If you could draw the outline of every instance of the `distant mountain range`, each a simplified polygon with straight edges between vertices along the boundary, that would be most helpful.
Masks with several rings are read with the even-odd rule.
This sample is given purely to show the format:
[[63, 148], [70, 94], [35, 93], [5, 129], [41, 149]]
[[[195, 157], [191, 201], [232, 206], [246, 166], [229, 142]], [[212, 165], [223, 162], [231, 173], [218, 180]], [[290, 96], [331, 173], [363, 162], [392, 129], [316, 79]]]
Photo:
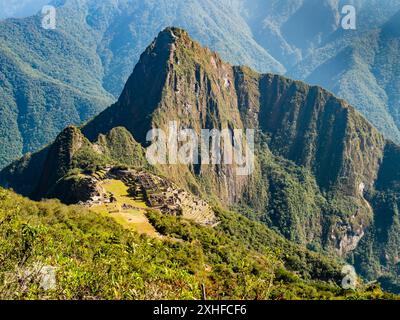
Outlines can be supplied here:
[[[257, 42], [275, 58], [284, 65], [288, 76], [322, 86], [348, 101], [360, 111], [382, 132], [389, 138], [399, 142], [400, 136], [398, 114], [398, 98], [395, 89], [398, 85], [398, 63], [392, 59], [398, 51], [399, 36], [398, 32], [400, 1], [377, 1], [373, 0], [349, 1], [330, 0], [318, 1], [311, 0], [299, 1], [288, 0], [286, 1], [248, 1], [258, 8], [248, 15], [247, 20]], [[341, 27], [342, 11], [343, 5], [353, 4], [356, 9], [356, 30], [345, 30]]]
[[[177, 28], [166, 28], [152, 43], [141, 56], [118, 101], [82, 127], [69, 127], [61, 132], [53, 143], [33, 155], [27, 155], [3, 170], [0, 175], [1, 184], [33, 199], [58, 198], [67, 203], [86, 201], [87, 190], [91, 190], [93, 177], [106, 168], [122, 166], [146, 168], [172, 181], [195, 195], [225, 208], [236, 208], [249, 217], [262, 222], [288, 239], [318, 252], [328, 252], [351, 262], [366, 279], [379, 280], [386, 289], [399, 292], [398, 280], [400, 233], [397, 207], [400, 203], [400, 147], [386, 139], [348, 103], [321, 88], [273, 74], [260, 74], [246, 67], [232, 67], [218, 56], [191, 39], [185, 31]], [[153, 128], [166, 129], [170, 121], [178, 121], [181, 128], [192, 128], [199, 133], [202, 128], [251, 128], [257, 130], [255, 172], [249, 176], [238, 176], [230, 165], [158, 165], [150, 168], [143, 155], [147, 131]]]

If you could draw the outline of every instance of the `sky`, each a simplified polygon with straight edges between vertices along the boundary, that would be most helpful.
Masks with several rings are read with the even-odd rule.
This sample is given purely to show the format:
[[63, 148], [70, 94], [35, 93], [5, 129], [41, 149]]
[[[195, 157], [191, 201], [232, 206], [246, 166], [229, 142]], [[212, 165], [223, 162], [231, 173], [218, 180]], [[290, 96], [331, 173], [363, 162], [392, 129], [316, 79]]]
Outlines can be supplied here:
[[41, 10], [42, 6], [49, 3], [52, 0], [0, 0], [0, 19], [11, 18], [11, 17], [18, 18], [29, 16], [34, 14]]

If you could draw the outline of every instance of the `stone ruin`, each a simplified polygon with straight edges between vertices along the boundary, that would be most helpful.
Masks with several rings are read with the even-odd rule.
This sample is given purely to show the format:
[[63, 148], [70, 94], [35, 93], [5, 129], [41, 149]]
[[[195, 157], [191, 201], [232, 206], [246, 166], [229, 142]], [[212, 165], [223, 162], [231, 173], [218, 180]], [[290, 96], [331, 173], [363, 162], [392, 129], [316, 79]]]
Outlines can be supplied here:
[[152, 208], [160, 210], [164, 214], [179, 216], [186, 218], [205, 225], [214, 225], [216, 222], [216, 218], [212, 209], [206, 202], [186, 191], [177, 187], [170, 181], [145, 171], [127, 170], [122, 170], [114, 169], [109, 171], [109, 177], [121, 180], [129, 187], [128, 191], [132, 197], [136, 197], [142, 196], [147, 205]]
[[[215, 225], [217, 221], [216, 217], [212, 209], [206, 202], [186, 191], [178, 187], [168, 180], [145, 171], [133, 170], [124, 170], [116, 168], [107, 168], [100, 177], [99, 175], [89, 177], [97, 184], [104, 179], [112, 179], [121, 180], [128, 188], [128, 193], [134, 198], [144, 200], [149, 207], [160, 211], [161, 213], [185, 218], [204, 225]], [[79, 203], [88, 207], [115, 202], [116, 198], [113, 194], [105, 192], [98, 187], [93, 189], [89, 200]], [[129, 209], [129, 205], [122, 203], [122, 210]]]

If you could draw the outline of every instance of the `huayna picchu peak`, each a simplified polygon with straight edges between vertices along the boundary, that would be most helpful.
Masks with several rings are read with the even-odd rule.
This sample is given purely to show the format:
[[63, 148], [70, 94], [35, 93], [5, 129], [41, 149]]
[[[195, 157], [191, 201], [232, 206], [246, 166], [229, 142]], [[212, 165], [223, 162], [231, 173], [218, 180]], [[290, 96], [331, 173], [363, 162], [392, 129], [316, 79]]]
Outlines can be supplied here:
[[[0, 181], [2, 185], [34, 200], [57, 198], [67, 204], [79, 204], [100, 213], [111, 212], [129, 224], [135, 221], [126, 213], [133, 208], [151, 213], [141, 221], [150, 235], [157, 238], [170, 229], [151, 224], [163, 215], [168, 218], [177, 216], [199, 224], [204, 228], [214, 230], [226, 222], [216, 209], [237, 211], [248, 218], [240, 218], [260, 226], [259, 222], [298, 246], [307, 247], [308, 255], [315, 251], [353, 264], [362, 277], [369, 281], [379, 280], [385, 288], [399, 292], [398, 278], [400, 269], [400, 223], [397, 209], [400, 204], [400, 147], [388, 140], [348, 103], [322, 88], [274, 74], [260, 74], [245, 66], [233, 66], [225, 62], [215, 53], [191, 39], [188, 33], [182, 29], [170, 27], [163, 30], [141, 55], [117, 102], [81, 127], [70, 126], [60, 133], [53, 143], [36, 153], [26, 155], [0, 172]], [[179, 129], [191, 129], [200, 136], [202, 129], [250, 129], [255, 131], [255, 161], [253, 173], [247, 176], [239, 175], [229, 164], [168, 164], [152, 165], [146, 160], [147, 134], [151, 129], [161, 129], [168, 132], [171, 121], [178, 124]], [[171, 241], [180, 242], [171, 232]]]

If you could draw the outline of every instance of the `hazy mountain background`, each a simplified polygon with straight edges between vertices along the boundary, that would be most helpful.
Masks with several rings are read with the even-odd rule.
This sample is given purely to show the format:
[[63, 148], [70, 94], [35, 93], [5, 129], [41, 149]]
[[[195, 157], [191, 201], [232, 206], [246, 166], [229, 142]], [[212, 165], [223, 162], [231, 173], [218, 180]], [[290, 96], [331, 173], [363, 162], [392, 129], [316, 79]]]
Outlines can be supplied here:
[[[245, 64], [261, 72], [274, 72], [321, 85], [347, 100], [365, 115], [385, 136], [400, 142], [399, 95], [399, 64], [397, 59], [399, 50], [399, 20], [400, 0], [361, 0], [357, 1], [321, 0], [179, 0], [172, 1], [137, 0], [65, 0], [52, 2], [57, 8], [57, 30], [45, 30], [41, 28], [41, 16], [19, 19], [9, 19], [0, 23], [0, 167], [28, 152], [33, 151], [47, 143], [66, 125], [81, 123], [92, 117], [116, 100], [141, 53], [160, 30], [169, 25], [184, 27], [196, 40], [220, 53], [224, 59], [234, 64]], [[352, 3], [357, 7], [357, 30], [344, 30], [340, 27], [342, 5]], [[14, 2], [4, 1], [11, 4], [15, 14], [21, 15]], [[34, 2], [25, 1], [28, 7]]]

